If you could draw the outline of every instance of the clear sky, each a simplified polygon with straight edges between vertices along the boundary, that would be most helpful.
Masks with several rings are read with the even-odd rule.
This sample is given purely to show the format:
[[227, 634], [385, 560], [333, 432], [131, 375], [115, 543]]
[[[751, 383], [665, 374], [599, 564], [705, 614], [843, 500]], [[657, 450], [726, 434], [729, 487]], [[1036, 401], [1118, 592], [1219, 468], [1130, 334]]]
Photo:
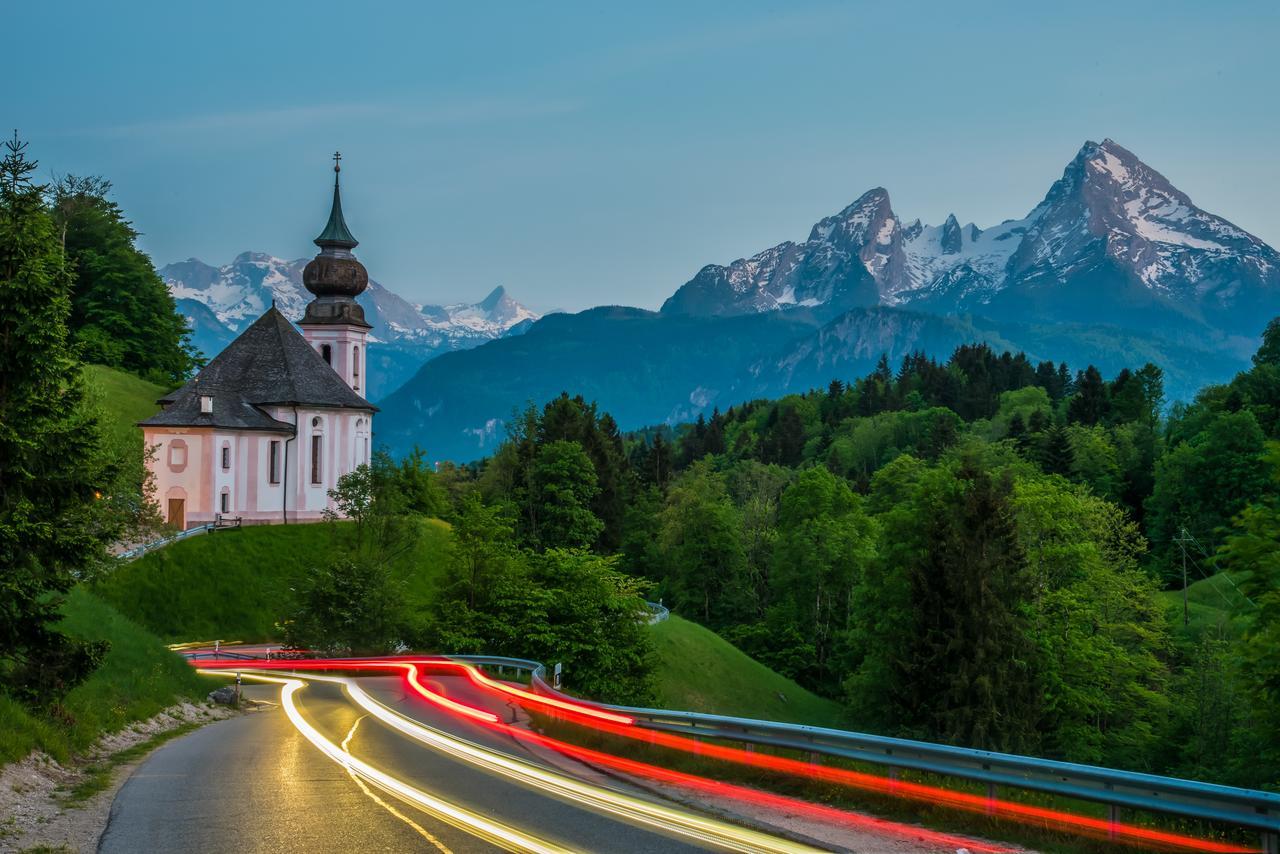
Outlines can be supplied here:
[[810, 225], [875, 186], [887, 187], [897, 214], [938, 224], [950, 212], [984, 227], [1032, 209], [1085, 139], [1115, 138], [1208, 209], [1280, 247], [1280, 4], [1274, 2], [868, 3], [368, 3], [27, 2], [7, 6], [0, 122], [20, 129], [45, 172], [107, 176], [158, 265], [193, 256], [220, 265], [248, 248], [285, 257], [308, 257], [327, 212], [332, 151], [342, 149], [345, 210], [370, 275], [411, 299], [430, 302], [478, 299], [498, 283], [532, 307], [574, 309], [607, 302], [654, 307], [706, 263], [731, 261], [787, 239], [804, 239]]

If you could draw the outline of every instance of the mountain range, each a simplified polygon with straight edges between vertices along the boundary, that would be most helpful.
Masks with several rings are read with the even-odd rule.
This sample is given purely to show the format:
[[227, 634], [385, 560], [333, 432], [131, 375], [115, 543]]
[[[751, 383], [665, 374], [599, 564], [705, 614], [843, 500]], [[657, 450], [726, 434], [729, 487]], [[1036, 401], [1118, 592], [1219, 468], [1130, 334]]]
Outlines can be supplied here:
[[[478, 303], [462, 303], [443, 306], [412, 304], [372, 279], [366, 291], [357, 298], [372, 326], [369, 339], [369, 395], [376, 400], [401, 385], [426, 361], [441, 353], [470, 348], [491, 340], [525, 331], [539, 316], [513, 299], [500, 285]], [[193, 344], [207, 357], [214, 356], [273, 303], [291, 320], [299, 320], [312, 296], [302, 285], [302, 271], [309, 259], [285, 260], [260, 252], [243, 252], [228, 264], [216, 268], [195, 258], [167, 265], [158, 271], [167, 284], [179, 311], [191, 323]]]
[[553, 315], [527, 325], [523, 335], [498, 337], [478, 347], [435, 357], [381, 403], [377, 438], [397, 451], [421, 444], [432, 459], [474, 459], [493, 450], [512, 411], [567, 390], [597, 400], [625, 429], [659, 422], [675, 423], [747, 399], [795, 392], [864, 374], [883, 353], [894, 361], [917, 349], [944, 360], [958, 344], [979, 341], [1080, 367], [1092, 362], [1108, 374], [1152, 360], [1164, 369], [1170, 398], [1187, 398], [1203, 384], [1227, 378], [1246, 363], [1267, 320], [1280, 313], [1280, 255], [1263, 241], [1196, 205], [1159, 173], [1113, 141], [1087, 142], [1028, 215], [985, 229], [950, 216], [939, 226], [907, 221], [893, 211], [887, 190], [871, 189], [839, 213], [816, 222], [803, 243], [788, 241], [731, 264], [705, 266], [666, 301], [659, 312], [616, 307]]
[[881, 305], [948, 314], [979, 314], [994, 319], [1100, 322], [1160, 331], [1170, 335], [1208, 336], [1217, 345], [1259, 334], [1258, 313], [1275, 310], [1280, 292], [1280, 253], [1226, 220], [1198, 208], [1164, 177], [1114, 141], [1087, 142], [1038, 205], [1025, 216], [984, 230], [972, 223], [961, 225], [953, 213], [938, 227], [905, 220], [893, 211], [887, 190], [873, 188], [841, 212], [817, 222], [804, 243], [786, 242], [726, 266], [708, 265], [664, 303], [662, 313], [720, 315], [774, 310], [796, 305], [815, 307], [830, 317], [849, 308]]

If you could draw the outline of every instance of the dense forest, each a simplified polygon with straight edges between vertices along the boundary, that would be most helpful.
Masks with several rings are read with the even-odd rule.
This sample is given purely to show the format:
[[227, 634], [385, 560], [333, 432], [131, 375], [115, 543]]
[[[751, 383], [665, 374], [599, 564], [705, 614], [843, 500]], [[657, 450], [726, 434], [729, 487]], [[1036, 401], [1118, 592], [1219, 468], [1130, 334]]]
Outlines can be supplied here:
[[[1106, 379], [1092, 366], [1078, 371], [977, 345], [959, 347], [946, 362], [913, 354], [894, 370], [884, 359], [870, 375], [779, 400], [748, 402], [674, 430], [664, 427], [623, 435], [608, 413], [567, 394], [523, 413], [494, 457], [467, 469], [444, 467], [435, 480], [456, 502], [484, 501], [525, 554], [593, 552], [649, 586], [649, 596], [706, 625], [776, 670], [844, 703], [853, 728], [1255, 786], [1280, 783], [1280, 555], [1276, 497], [1280, 487], [1280, 320], [1271, 323], [1251, 369], [1183, 404], [1166, 405], [1160, 368], [1148, 363]], [[1229, 592], [1220, 609], [1185, 624], [1176, 593], [1185, 583], [1212, 576]], [[516, 654], [519, 642], [496, 645]]]

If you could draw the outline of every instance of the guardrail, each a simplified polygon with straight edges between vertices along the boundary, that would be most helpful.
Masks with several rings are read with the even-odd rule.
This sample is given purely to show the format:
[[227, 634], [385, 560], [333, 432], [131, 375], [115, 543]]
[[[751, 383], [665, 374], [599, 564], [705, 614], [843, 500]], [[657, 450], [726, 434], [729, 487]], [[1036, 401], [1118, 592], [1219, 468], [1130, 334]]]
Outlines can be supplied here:
[[119, 557], [128, 560], [135, 559], [152, 550], [186, 538], [211, 531], [218, 527], [215, 523], [206, 523], [142, 545], [120, 553]]
[[646, 620], [648, 624], [655, 624], [667, 620], [670, 615], [669, 609], [660, 603], [646, 601], [645, 604], [649, 612], [646, 616]]
[[[643, 727], [705, 738], [728, 740], [820, 754], [883, 766], [891, 770], [909, 769], [986, 783], [988, 796], [994, 798], [998, 787], [1024, 789], [1107, 804], [1111, 809], [1111, 821], [1118, 820], [1118, 809], [1125, 808], [1166, 813], [1249, 828], [1260, 832], [1263, 852], [1280, 854], [1280, 794], [1060, 761], [817, 727], [698, 713], [597, 704], [602, 708], [627, 714]], [[584, 702], [559, 692], [546, 681], [546, 667], [537, 661], [503, 657], [459, 655], [450, 657], [479, 665], [528, 671], [534, 691]]]

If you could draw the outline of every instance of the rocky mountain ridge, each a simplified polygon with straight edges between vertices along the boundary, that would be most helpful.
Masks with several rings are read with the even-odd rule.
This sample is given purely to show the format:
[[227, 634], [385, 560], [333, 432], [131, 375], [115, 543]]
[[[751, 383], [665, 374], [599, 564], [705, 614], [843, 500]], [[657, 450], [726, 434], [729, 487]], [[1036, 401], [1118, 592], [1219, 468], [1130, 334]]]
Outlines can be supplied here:
[[721, 315], [786, 309], [799, 304], [833, 317], [848, 308], [880, 305], [912, 308], [943, 314], [977, 313], [999, 318], [1104, 322], [1131, 328], [1162, 328], [1214, 334], [1221, 340], [1255, 337], [1280, 300], [1280, 253], [1225, 219], [1201, 210], [1163, 176], [1113, 140], [1086, 143], [1038, 205], [1027, 215], [984, 230], [950, 215], [940, 227], [905, 221], [894, 212], [886, 189], [873, 188], [836, 215], [819, 220], [804, 243], [785, 242], [746, 259], [705, 267], [663, 304], [663, 313]]

